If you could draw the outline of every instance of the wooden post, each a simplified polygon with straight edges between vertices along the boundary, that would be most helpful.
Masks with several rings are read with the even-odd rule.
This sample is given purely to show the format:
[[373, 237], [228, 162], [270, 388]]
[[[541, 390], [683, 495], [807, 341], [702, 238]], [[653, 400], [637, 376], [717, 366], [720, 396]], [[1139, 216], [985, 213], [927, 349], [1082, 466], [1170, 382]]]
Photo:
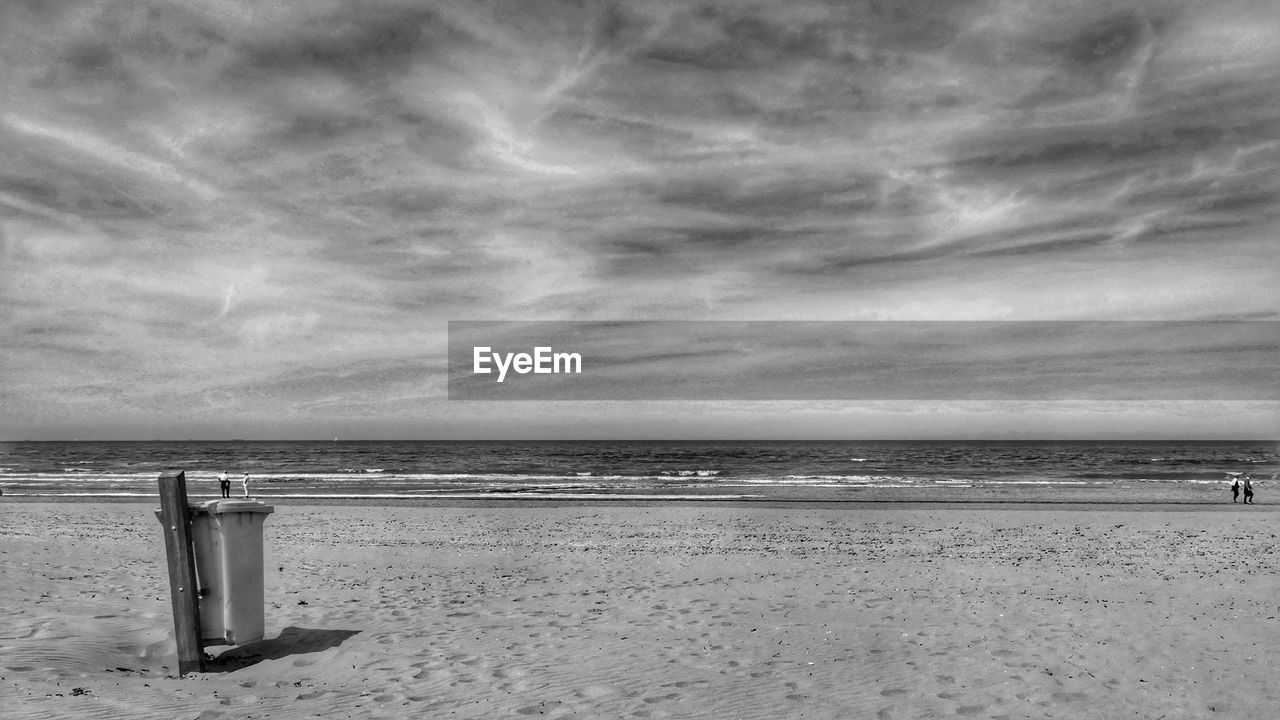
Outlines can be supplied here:
[[178, 653], [179, 675], [205, 671], [203, 647], [200, 631], [199, 600], [195, 573], [190, 514], [183, 471], [169, 471], [160, 475], [158, 480], [161, 505], [159, 513], [165, 536], [166, 552]]

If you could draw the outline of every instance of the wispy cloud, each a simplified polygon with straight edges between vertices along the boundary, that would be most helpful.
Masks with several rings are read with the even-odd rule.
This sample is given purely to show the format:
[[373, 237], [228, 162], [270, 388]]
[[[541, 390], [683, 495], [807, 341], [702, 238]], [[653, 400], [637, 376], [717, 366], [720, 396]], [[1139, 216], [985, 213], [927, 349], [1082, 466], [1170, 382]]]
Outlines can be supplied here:
[[[444, 432], [453, 421], [503, 434], [500, 410], [461, 407], [443, 400], [445, 322], [452, 319], [994, 320], [1275, 318], [1280, 309], [1276, 231], [1280, 205], [1280, 20], [1267, 3], [1120, 2], [895, 4], [583, 3], [338, 2], [266, 6], [245, 0], [194, 3], [6, 3], [0, 16], [0, 329], [4, 435], [83, 424], [150, 431], [168, 417], [224, 429], [276, 416], [302, 433], [358, 416], [372, 432]], [[560, 407], [559, 430], [601, 422]], [[737, 410], [714, 414], [727, 431], [751, 424]], [[604, 423], [637, 428], [621, 404]]]

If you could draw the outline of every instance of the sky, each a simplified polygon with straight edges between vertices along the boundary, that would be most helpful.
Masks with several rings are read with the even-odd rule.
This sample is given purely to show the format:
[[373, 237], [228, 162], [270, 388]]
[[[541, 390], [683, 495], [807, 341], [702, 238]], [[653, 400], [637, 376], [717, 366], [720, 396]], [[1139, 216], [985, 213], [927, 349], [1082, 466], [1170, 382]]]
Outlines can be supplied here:
[[[371, 438], [1280, 438], [1280, 407], [1272, 387], [1222, 400], [1188, 385], [1187, 398], [967, 399], [953, 386], [935, 398], [670, 400], [475, 402], [447, 398], [449, 321], [1280, 321], [1280, 16], [1270, 0], [1191, 2], [1007, 1], [789, 2], [262, 2], [233, 0], [95, 2], [12, 0], [0, 4], [0, 435], [0, 439]], [[1258, 347], [1235, 339], [1212, 348], [1231, 367], [1256, 361]], [[724, 367], [715, 353], [690, 353], [673, 374]], [[770, 372], [804, 372], [801, 346]]]

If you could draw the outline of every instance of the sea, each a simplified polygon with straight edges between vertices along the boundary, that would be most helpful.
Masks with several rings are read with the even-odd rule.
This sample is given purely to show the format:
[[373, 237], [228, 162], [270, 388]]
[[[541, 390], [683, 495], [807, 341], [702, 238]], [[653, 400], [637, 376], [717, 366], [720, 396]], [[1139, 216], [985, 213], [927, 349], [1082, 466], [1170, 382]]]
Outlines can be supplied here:
[[725, 500], [995, 500], [1005, 502], [1046, 500], [1220, 502], [1233, 477], [1248, 473], [1263, 497], [1280, 469], [1280, 443], [1255, 441], [341, 441], [76, 442], [0, 442], [0, 500], [23, 498], [147, 499], [157, 497], [157, 478], [164, 472], [183, 471], [191, 497], [218, 497], [217, 475], [225, 471], [233, 478], [233, 497], [246, 492], [239, 479], [248, 472], [250, 496], [260, 500], [365, 500], [392, 503], [439, 499], [681, 500], [714, 498]]

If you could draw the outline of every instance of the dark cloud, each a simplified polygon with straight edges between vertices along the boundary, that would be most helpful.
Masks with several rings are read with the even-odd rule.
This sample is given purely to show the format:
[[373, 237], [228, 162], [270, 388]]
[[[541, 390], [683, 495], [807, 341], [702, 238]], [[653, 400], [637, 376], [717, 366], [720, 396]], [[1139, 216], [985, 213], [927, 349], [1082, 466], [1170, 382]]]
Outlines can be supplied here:
[[1036, 253], [1079, 250], [1097, 246], [1115, 240], [1115, 235], [1110, 233], [1074, 233], [1072, 236], [1042, 240], [1031, 240], [1007, 247], [978, 250], [969, 254], [975, 257], [1018, 256]]
[[792, 15], [776, 8], [747, 6], [737, 3], [703, 3], [687, 9], [672, 20], [668, 31], [648, 48], [643, 58], [718, 72], [769, 69], [796, 63], [819, 61], [852, 70], [891, 65], [893, 53], [927, 51], [945, 47], [959, 33], [959, 17], [969, 3], [907, 2], [868, 2], [864, 3], [816, 3]]
[[352, 135], [375, 127], [374, 121], [366, 116], [328, 112], [303, 114], [289, 118], [283, 127], [267, 132], [261, 140], [265, 144], [278, 148], [282, 145], [325, 146], [350, 140]]
[[600, 244], [601, 265], [598, 269], [603, 277], [648, 276], [658, 274], [685, 276], [701, 274], [722, 267], [732, 258], [740, 258], [744, 253], [762, 266], [777, 263], [777, 256], [795, 248], [825, 242], [823, 234], [802, 230], [787, 230], [769, 227], [740, 225], [729, 227], [691, 227], [645, 228], [607, 236]]
[[[149, 197], [150, 193], [140, 188], [123, 187], [102, 176], [68, 169], [62, 172], [25, 175], [12, 175], [0, 174], [0, 193], [26, 201], [25, 207], [34, 206], [51, 210], [63, 215], [93, 221], [116, 219], [142, 219], [155, 217], [165, 213], [165, 205]], [[31, 215], [30, 209], [24, 212], [19, 207], [18, 214]]]
[[852, 175], [845, 177], [826, 178], [795, 168], [772, 172], [761, 179], [752, 176], [679, 179], [671, 181], [657, 192], [657, 201], [668, 204], [689, 205], [728, 215], [755, 217], [779, 217], [813, 213], [838, 213], [847, 217], [870, 211], [881, 205], [881, 183], [878, 177]]
[[1096, 68], [1101, 65], [1116, 65], [1131, 60], [1144, 40], [1145, 34], [1150, 31], [1151, 22], [1133, 10], [1125, 10], [1097, 21], [1081, 29], [1066, 41], [1061, 43], [1049, 43], [1048, 47], [1056, 54], [1061, 54], [1069, 64], [1086, 68]]
[[123, 65], [117, 52], [107, 43], [98, 39], [91, 39], [76, 43], [63, 53], [57, 66], [49, 80], [54, 84], [71, 84], [98, 83], [118, 79], [124, 74]]
[[381, 3], [363, 5], [357, 14], [342, 10], [314, 17], [298, 18], [299, 22], [282, 27], [283, 33], [266, 35], [252, 39], [241, 46], [238, 61], [227, 70], [229, 74], [251, 82], [258, 73], [298, 73], [329, 72], [352, 78], [379, 79], [389, 72], [403, 72], [415, 61], [441, 58], [451, 45], [471, 39], [430, 7], [402, 7]]

